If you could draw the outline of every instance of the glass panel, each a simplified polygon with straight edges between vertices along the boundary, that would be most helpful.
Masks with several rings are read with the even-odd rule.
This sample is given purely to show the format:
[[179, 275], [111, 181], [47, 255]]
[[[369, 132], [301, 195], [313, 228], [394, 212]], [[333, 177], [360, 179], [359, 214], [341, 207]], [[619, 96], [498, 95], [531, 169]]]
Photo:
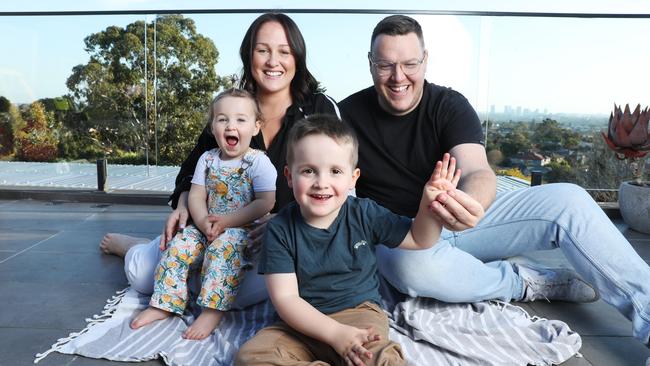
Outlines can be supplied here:
[[[136, 94], [144, 85], [142, 76], [110, 72], [106, 65], [112, 65], [116, 69], [125, 69], [129, 64], [128, 57], [113, 57], [102, 49], [104, 44], [111, 44], [110, 39], [126, 39], [123, 55], [143, 56], [143, 18], [139, 16], [84, 15], [80, 16], [43, 16], [1, 17], [0, 30], [7, 36], [0, 46], [0, 53], [4, 55], [0, 63], [0, 93], [9, 103], [9, 112], [3, 115], [2, 159], [12, 158], [17, 161], [49, 161], [57, 164], [15, 164], [3, 171], [2, 184], [13, 183], [24, 186], [67, 187], [89, 189], [97, 188], [95, 159], [107, 157], [110, 163], [142, 163], [144, 159], [134, 159], [131, 151], [144, 151], [146, 131], [144, 126], [145, 104], [129, 96]], [[128, 24], [133, 24], [135, 38], [124, 37], [120, 30]], [[140, 165], [131, 169], [140, 181], [146, 169]]]
[[650, 83], [650, 73], [644, 72], [650, 53], [650, 49], [643, 47], [645, 35], [650, 31], [650, 21], [646, 19], [599, 19], [508, 17], [490, 18], [490, 26], [489, 89], [486, 105], [477, 107], [485, 112], [490, 121], [488, 147], [495, 159], [501, 156], [504, 167], [519, 167], [527, 173], [534, 169], [542, 170], [546, 182], [574, 182], [586, 188], [617, 188], [622, 180], [629, 180], [633, 174], [629, 162], [619, 160], [606, 146], [600, 132], [607, 129], [609, 115], [615, 104], [649, 105], [647, 87]]
[[[29, 16], [1, 17], [0, 30], [9, 35], [0, 46], [0, 78], [0, 94], [11, 103], [2, 102], [0, 159], [7, 160], [48, 160], [68, 162], [57, 170], [74, 170], [73, 162], [88, 162], [92, 172], [96, 158], [108, 158], [110, 175], [118, 169], [111, 164], [137, 164], [125, 174], [137, 182], [162, 175], [169, 176], [163, 186], [170, 191], [178, 164], [185, 158], [204, 125], [208, 103], [220, 88], [230, 85], [241, 70], [238, 48], [248, 26], [260, 14], [213, 14], [159, 15], [133, 16], [101, 15], [73, 16]], [[631, 177], [630, 165], [617, 160], [614, 153], [606, 149], [599, 131], [605, 128], [614, 103], [649, 104], [645, 97], [650, 74], [645, 71], [650, 49], [642, 46], [650, 24], [649, 19], [423, 15], [414, 15], [422, 25], [429, 54], [426, 77], [430, 82], [455, 88], [468, 98], [486, 126], [487, 150], [495, 170], [512, 175], [529, 175], [532, 169], [544, 170], [546, 181], [572, 181], [588, 188], [616, 188], [621, 180]], [[309, 68], [333, 98], [340, 101], [348, 95], [372, 84], [366, 56], [373, 27], [385, 14], [290, 14], [302, 31], [307, 43]], [[18, 132], [41, 117], [44, 124], [32, 150], [23, 148], [30, 142]], [[36, 100], [43, 102], [44, 110], [29, 106]], [[19, 152], [10, 136], [23, 141]]]

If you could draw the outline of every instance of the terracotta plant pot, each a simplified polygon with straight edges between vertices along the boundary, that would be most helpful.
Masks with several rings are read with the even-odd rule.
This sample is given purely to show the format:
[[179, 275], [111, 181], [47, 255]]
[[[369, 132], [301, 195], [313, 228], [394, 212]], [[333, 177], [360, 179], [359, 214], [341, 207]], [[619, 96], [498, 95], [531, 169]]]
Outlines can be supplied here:
[[619, 207], [621, 215], [626, 224], [630, 226], [633, 230], [648, 234], [650, 234], [650, 182], [646, 181], [640, 185], [635, 182], [628, 181], [621, 183], [619, 190]]

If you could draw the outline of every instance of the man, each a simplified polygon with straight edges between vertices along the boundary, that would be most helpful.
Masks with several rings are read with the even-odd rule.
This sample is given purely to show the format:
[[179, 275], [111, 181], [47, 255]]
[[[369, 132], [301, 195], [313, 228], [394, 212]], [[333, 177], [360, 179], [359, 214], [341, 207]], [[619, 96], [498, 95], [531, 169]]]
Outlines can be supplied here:
[[[397, 250], [389, 252], [378, 246], [379, 268], [385, 278], [399, 290], [413, 296], [424, 296], [450, 302], [471, 302], [492, 299], [523, 301], [543, 299], [583, 302], [598, 300], [598, 294], [634, 322], [634, 336], [647, 345], [650, 329], [650, 269], [597, 205], [582, 188], [569, 184], [551, 184], [510, 192], [495, 199], [496, 179], [487, 162], [479, 119], [464, 97], [453, 90], [428, 83], [424, 78], [428, 55], [424, 45], [421, 27], [414, 19], [399, 15], [385, 18], [374, 28], [368, 57], [374, 86], [353, 94], [340, 103], [343, 118], [354, 128], [360, 139], [359, 166], [362, 172], [356, 190], [358, 196], [371, 198], [397, 213], [413, 217], [417, 209], [419, 189], [434, 169], [434, 163], [447, 151], [455, 158], [462, 173], [459, 189], [441, 194], [431, 208], [444, 228], [441, 233], [441, 241], [431, 249], [413, 253]], [[578, 273], [567, 269], [550, 269], [512, 263], [501, 259], [531, 251], [559, 247]]]

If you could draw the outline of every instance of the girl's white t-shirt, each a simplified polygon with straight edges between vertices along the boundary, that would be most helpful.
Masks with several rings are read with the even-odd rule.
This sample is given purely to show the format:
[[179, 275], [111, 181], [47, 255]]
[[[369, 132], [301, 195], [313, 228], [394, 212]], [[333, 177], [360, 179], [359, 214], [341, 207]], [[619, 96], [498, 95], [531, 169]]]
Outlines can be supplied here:
[[[253, 184], [253, 192], [267, 192], [276, 190], [276, 185], [277, 171], [266, 154], [259, 152], [255, 157], [250, 167], [247, 168]], [[237, 168], [241, 166], [241, 159], [221, 160], [218, 154], [214, 150], [203, 152], [197, 163], [191, 183], [203, 186], [205, 186], [205, 174], [208, 162], [206, 160], [207, 155], [211, 154], [215, 157], [211, 162], [212, 167], [232, 167]]]

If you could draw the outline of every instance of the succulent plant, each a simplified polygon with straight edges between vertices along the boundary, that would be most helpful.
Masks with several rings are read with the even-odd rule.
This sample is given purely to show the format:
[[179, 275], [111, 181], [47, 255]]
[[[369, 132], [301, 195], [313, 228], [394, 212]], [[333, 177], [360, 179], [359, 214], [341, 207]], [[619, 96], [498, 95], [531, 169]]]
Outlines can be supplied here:
[[[617, 157], [622, 160], [627, 159], [633, 167], [637, 181], [641, 181], [643, 174], [644, 162], [641, 158], [645, 157], [650, 149], [650, 135], [649, 131], [650, 111], [647, 107], [641, 110], [639, 103], [632, 114], [627, 103], [624, 110], [614, 104], [614, 110], [610, 115], [607, 135], [604, 130], [601, 132], [609, 148], [616, 152]], [[641, 165], [639, 168], [639, 160], [641, 160]]]
[[644, 157], [650, 149], [650, 135], [648, 132], [648, 127], [650, 119], [650, 112], [647, 107], [641, 111], [639, 104], [631, 114], [630, 109], [627, 103], [623, 112], [619, 106], [614, 105], [614, 112], [610, 114], [609, 125], [607, 136], [603, 131], [602, 134], [607, 144], [611, 149], [627, 158], [637, 158]]

